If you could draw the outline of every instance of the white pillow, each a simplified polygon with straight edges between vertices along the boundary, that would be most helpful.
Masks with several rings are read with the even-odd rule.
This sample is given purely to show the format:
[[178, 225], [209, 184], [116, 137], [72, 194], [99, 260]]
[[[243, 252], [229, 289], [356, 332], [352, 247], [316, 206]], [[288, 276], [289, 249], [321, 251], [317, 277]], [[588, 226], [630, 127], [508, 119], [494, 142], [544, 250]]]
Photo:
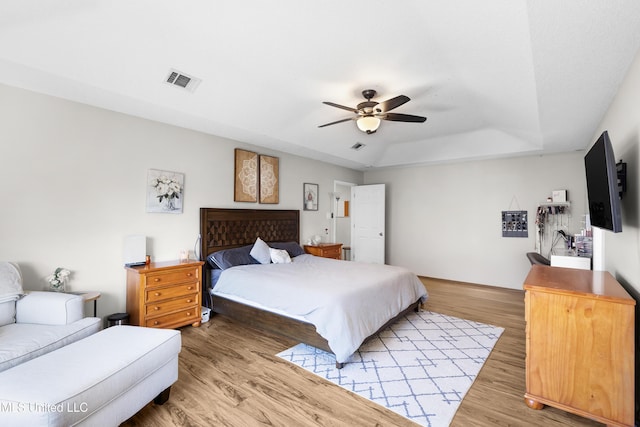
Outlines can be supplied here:
[[271, 261], [276, 264], [281, 263], [290, 263], [292, 262], [290, 257], [287, 251], [285, 250], [270, 248], [270, 253]]
[[11, 300], [6, 299], [6, 301], [0, 301], [0, 327], [6, 325], [15, 323], [16, 309], [16, 303], [17, 297]]
[[18, 265], [10, 262], [0, 262], [0, 297], [19, 295], [23, 294], [22, 281], [21, 273]]
[[250, 252], [250, 255], [260, 263], [263, 264], [267, 264], [271, 263], [271, 259], [270, 248], [263, 240], [258, 237], [255, 242], [253, 247]]

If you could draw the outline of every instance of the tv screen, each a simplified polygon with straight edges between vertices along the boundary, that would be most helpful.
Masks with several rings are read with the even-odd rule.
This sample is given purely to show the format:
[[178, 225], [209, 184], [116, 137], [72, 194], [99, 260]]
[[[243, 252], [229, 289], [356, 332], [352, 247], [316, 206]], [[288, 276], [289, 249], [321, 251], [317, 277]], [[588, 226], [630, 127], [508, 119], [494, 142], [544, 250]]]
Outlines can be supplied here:
[[622, 232], [622, 227], [620, 201], [616, 165], [612, 145], [607, 131], [604, 131], [585, 156], [585, 164], [590, 221], [592, 226], [616, 232]]

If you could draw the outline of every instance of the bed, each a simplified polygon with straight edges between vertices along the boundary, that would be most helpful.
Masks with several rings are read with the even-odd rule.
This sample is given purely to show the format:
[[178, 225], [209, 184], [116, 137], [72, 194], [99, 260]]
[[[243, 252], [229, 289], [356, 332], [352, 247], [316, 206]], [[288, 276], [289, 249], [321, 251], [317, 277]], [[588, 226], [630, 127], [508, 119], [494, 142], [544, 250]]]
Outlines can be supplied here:
[[[305, 254], [299, 244], [299, 210], [277, 210], [200, 208], [201, 256], [205, 263], [205, 272], [203, 276], [203, 301], [216, 313], [228, 316], [251, 327], [272, 332], [335, 354], [337, 367], [342, 367], [352, 352], [378, 332], [409, 312], [418, 310], [427, 295], [423, 285], [415, 275], [402, 268], [321, 258]], [[266, 253], [254, 253], [258, 246], [258, 238], [272, 248], [263, 250], [275, 257], [275, 263], [265, 259], [262, 264], [254, 259], [263, 257]], [[249, 258], [249, 250], [254, 251]]]

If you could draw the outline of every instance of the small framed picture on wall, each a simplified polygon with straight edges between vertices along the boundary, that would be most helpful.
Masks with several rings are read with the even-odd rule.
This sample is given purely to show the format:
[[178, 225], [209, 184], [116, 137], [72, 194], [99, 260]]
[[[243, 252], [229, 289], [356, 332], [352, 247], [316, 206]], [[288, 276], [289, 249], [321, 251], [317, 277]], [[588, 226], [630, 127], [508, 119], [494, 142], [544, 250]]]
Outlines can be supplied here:
[[303, 183], [303, 210], [310, 211], [318, 211], [318, 184], [308, 183]]

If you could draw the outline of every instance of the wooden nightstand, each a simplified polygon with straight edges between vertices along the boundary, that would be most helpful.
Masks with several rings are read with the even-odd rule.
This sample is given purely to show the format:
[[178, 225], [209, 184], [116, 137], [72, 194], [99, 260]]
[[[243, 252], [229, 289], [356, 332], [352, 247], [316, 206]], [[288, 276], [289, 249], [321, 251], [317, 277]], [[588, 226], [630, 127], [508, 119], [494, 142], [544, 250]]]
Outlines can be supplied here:
[[175, 328], [190, 324], [195, 327], [200, 326], [201, 320], [201, 282], [203, 262], [190, 260], [185, 262], [173, 261], [151, 263], [147, 265], [135, 267], [127, 267], [127, 311], [130, 316], [130, 323], [133, 325], [162, 328]]
[[316, 245], [304, 245], [304, 250], [308, 253], [313, 255], [327, 258], [338, 259], [338, 260], [342, 259], [342, 243], [320, 243]]
[[76, 295], [80, 295], [86, 303], [87, 302], [92, 301], [93, 303], [93, 313], [94, 311], [93, 317], [97, 317], [97, 300], [101, 297], [101, 293], [100, 292], [92, 291], [73, 291], [69, 292], [65, 292], [67, 293]]

